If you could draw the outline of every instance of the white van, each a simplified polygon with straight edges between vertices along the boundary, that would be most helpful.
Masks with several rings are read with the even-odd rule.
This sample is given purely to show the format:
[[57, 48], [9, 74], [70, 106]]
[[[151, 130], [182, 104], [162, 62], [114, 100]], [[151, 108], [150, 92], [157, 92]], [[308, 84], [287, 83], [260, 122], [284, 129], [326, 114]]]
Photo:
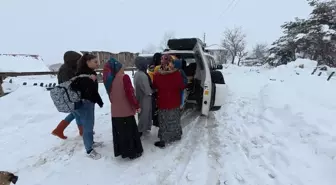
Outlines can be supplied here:
[[[188, 77], [189, 83], [187, 90], [186, 88], [185, 99], [186, 105], [194, 105], [200, 109], [203, 116], [208, 116], [210, 111], [216, 111], [220, 109], [224, 103], [227, 91], [227, 86], [224, 80], [223, 75], [221, 71], [224, 67], [221, 65], [217, 65], [213, 56], [208, 53], [204, 52], [204, 46], [201, 40], [197, 38], [185, 38], [181, 39], [170, 39], [167, 44], [169, 48], [161, 54], [167, 54], [174, 55], [181, 59], [185, 62], [183, 69]], [[150, 56], [146, 55], [142, 55], [138, 57], [145, 62], [150, 61]]]

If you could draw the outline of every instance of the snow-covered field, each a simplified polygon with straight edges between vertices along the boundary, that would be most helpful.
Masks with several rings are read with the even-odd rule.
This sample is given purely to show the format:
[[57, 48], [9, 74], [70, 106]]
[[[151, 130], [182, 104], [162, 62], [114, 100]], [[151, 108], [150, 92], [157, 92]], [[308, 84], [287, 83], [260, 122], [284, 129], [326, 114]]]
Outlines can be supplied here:
[[141, 158], [131, 161], [113, 157], [113, 150], [109, 100], [102, 85], [100, 89], [105, 103], [103, 108], [96, 108], [95, 140], [104, 141], [106, 146], [98, 150], [104, 157], [97, 161], [85, 157], [81, 138], [77, 136], [77, 130], [74, 122], [67, 130], [68, 140], [62, 141], [49, 134], [51, 131], [65, 115], [57, 112], [50, 99], [48, 90], [38, 87], [20, 87], [12, 93], [0, 99], [0, 169], [14, 172], [19, 175], [18, 185], [57, 185], [61, 184], [74, 185], [103, 185], [108, 184], [119, 185], [182, 185], [186, 184], [205, 185], [318, 185], [334, 185], [336, 181], [336, 163], [334, 159], [336, 155], [336, 127], [334, 119], [336, 114], [336, 82], [310, 75], [311, 69], [303, 69], [299, 76], [293, 67], [285, 67], [271, 70], [230, 66], [224, 70], [225, 79], [230, 89], [226, 104], [220, 111], [214, 113], [207, 119], [192, 112], [188, 113], [183, 117], [184, 133], [182, 140], [162, 150], [153, 146], [158, 131], [155, 127], [150, 134], [142, 139], [145, 152]]

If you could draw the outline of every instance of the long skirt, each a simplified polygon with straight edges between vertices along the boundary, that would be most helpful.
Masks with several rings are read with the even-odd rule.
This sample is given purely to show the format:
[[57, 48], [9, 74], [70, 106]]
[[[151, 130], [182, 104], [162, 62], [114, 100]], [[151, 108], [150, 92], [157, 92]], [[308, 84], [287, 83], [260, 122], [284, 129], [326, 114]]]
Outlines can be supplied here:
[[152, 98], [152, 114], [153, 126], [159, 127], [158, 114], [157, 102], [156, 93], [153, 93]]
[[138, 115], [138, 126], [139, 132], [143, 132], [150, 131], [152, 126], [152, 97], [150, 96], [146, 96], [148, 97], [143, 97], [140, 101], [141, 112]]
[[164, 110], [166, 109], [159, 109], [158, 113], [159, 127], [158, 136], [161, 142], [162, 141], [163, 141], [167, 143], [173, 142], [181, 139], [182, 135], [181, 118], [181, 112], [179, 108], [175, 108], [177, 109]]
[[122, 156], [122, 158], [133, 157], [143, 152], [143, 149], [135, 118], [134, 116], [130, 116], [128, 117], [112, 117], [112, 127], [113, 137], [114, 153], [115, 157]]

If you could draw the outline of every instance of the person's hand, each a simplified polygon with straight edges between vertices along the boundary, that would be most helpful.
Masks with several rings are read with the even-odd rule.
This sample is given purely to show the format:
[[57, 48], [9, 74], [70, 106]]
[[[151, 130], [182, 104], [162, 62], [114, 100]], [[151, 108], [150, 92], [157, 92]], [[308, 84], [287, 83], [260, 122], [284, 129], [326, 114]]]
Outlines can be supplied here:
[[141, 111], [141, 108], [140, 108], [135, 111], [138, 113], [142, 112]]
[[91, 76], [90, 74], [90, 78], [94, 81], [98, 80], [97, 79], [97, 76], [92, 74]]

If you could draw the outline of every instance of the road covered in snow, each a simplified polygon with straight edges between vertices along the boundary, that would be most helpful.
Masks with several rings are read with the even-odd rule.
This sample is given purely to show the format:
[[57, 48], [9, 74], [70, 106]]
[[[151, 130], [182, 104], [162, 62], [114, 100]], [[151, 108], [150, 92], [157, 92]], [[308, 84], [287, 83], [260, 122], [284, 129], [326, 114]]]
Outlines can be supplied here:
[[105, 101], [105, 108], [96, 108], [95, 140], [104, 141], [105, 146], [97, 151], [104, 156], [101, 160], [95, 161], [85, 157], [81, 138], [77, 136], [75, 122], [67, 130], [68, 140], [62, 141], [50, 135], [51, 130], [65, 116], [57, 112], [50, 99], [48, 91], [38, 87], [23, 87], [0, 99], [0, 158], [1, 170], [13, 171], [19, 175], [18, 184], [41, 185], [57, 185], [61, 184], [78, 185], [118, 184], [123, 185], [182, 185], [186, 184], [205, 185], [307, 185], [333, 185], [336, 180], [336, 161], [336, 127], [334, 119], [336, 112], [336, 82], [308, 74], [312, 71], [295, 71], [291, 69], [259, 69], [232, 66], [224, 70], [225, 79], [230, 87], [226, 104], [220, 111], [211, 114], [209, 118], [200, 117], [196, 112], [188, 112], [183, 118], [184, 134], [182, 140], [163, 149], [156, 148], [153, 144], [156, 140], [157, 129], [153, 128], [150, 134], [143, 137], [144, 155], [133, 161], [113, 157], [112, 132], [108, 99], [102, 86], [100, 89]]

